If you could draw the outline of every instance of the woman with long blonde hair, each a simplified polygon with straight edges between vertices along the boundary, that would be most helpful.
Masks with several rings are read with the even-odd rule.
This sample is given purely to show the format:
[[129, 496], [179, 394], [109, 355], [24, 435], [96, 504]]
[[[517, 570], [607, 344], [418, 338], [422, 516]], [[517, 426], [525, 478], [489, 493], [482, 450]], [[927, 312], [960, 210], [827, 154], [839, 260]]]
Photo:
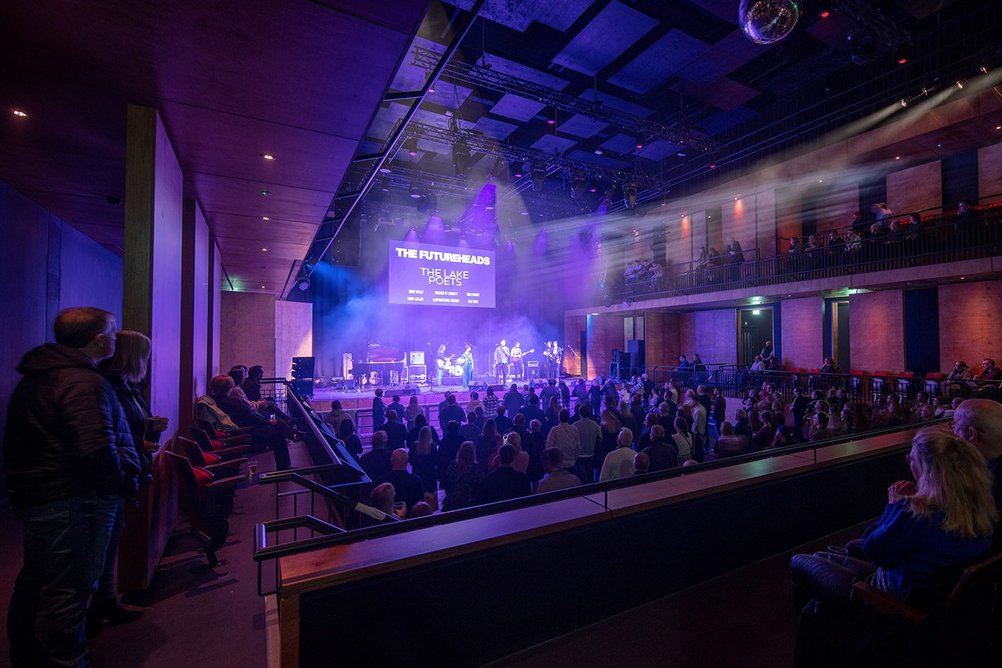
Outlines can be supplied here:
[[862, 549], [867, 561], [829, 554], [795, 555], [791, 562], [796, 603], [804, 603], [813, 597], [819, 600], [847, 600], [852, 581], [865, 578], [877, 587], [917, 607], [932, 609], [944, 604], [964, 567], [990, 551], [994, 529], [999, 517], [992, 494], [992, 480], [983, 458], [970, 443], [941, 428], [931, 427], [920, 431], [913, 437], [911, 449], [906, 457], [915, 481], [897, 481], [888, 487], [888, 503], [880, 519], [865, 531]]

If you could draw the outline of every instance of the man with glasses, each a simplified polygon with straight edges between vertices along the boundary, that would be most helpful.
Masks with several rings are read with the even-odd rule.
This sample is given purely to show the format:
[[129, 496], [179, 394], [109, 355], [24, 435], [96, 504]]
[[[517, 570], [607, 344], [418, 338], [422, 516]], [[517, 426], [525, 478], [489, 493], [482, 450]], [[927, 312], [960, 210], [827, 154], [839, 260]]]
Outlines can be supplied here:
[[[997, 508], [1002, 509], [1002, 404], [988, 399], [969, 399], [962, 402], [956, 410], [951, 424], [954, 434], [973, 444], [986, 460], [989, 470], [994, 475], [993, 492]], [[1002, 532], [996, 530], [995, 541], [996, 547], [1002, 546]]]

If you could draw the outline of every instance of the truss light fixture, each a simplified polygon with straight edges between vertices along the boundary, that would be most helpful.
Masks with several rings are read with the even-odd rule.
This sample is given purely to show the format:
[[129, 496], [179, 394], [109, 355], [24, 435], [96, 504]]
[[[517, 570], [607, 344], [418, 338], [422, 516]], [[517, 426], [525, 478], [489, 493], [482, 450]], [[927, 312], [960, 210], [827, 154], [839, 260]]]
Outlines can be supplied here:
[[819, 13], [820, 18], [825, 19], [829, 18], [831, 16], [831, 12], [829, 10], [825, 9]]
[[276, 156], [272, 154], [268, 153], [262, 153], [261, 156], [264, 160], [271, 161], [272, 161], [276, 160]]
[[594, 154], [599, 156], [603, 155], [603, 151], [601, 148], [597, 148], [594, 150]]
[[262, 197], [266, 197], [271, 195], [271, 192], [268, 190], [262, 190], [261, 189], [260, 194]]
[[470, 162], [471, 154], [469, 146], [463, 142], [458, 142], [452, 145], [452, 154], [453, 164], [456, 176], [465, 176], [468, 171]]
[[413, 157], [417, 156], [418, 150], [417, 137], [411, 136], [406, 139], [404, 143], [404, 147], [407, 151], [409, 155]]
[[541, 163], [533, 163], [531, 170], [532, 187], [534, 192], [541, 192], [544, 187], [546, 176], [546, 166]]
[[270, 217], [266, 216], [262, 216], [262, 220], [265, 222], [267, 222], [271, 220]]
[[28, 114], [24, 111], [20, 109], [13, 109], [12, 111], [13, 115], [17, 116], [18, 117], [23, 118], [27, 117]]

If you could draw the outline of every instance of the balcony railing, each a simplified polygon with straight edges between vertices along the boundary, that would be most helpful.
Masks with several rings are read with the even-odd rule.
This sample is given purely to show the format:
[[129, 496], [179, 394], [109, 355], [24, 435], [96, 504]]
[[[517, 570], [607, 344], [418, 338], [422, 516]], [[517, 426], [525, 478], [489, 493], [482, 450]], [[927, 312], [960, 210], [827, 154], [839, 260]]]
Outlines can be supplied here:
[[992, 206], [977, 211], [977, 219], [964, 221], [953, 215], [939, 215], [922, 220], [919, 224], [908, 223], [907, 216], [893, 217], [877, 234], [862, 229], [858, 232], [849, 227], [815, 235], [817, 243], [793, 252], [786, 251], [774, 256], [761, 258], [756, 248], [745, 252], [745, 262], [733, 263], [724, 255], [715, 262], [691, 262], [685, 272], [631, 280], [607, 288], [608, 301], [655, 299], [829, 278], [869, 272], [906, 269], [919, 266], [1002, 255], [1002, 206]]

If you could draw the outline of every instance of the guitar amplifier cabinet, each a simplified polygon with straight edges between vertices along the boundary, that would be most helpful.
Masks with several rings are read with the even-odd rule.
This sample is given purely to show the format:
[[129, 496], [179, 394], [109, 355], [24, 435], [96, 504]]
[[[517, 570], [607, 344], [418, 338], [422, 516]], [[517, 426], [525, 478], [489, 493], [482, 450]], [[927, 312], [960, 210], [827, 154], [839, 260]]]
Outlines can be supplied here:
[[423, 382], [427, 377], [427, 369], [426, 365], [420, 364], [413, 364], [408, 367], [408, 372], [407, 379], [412, 382]]

